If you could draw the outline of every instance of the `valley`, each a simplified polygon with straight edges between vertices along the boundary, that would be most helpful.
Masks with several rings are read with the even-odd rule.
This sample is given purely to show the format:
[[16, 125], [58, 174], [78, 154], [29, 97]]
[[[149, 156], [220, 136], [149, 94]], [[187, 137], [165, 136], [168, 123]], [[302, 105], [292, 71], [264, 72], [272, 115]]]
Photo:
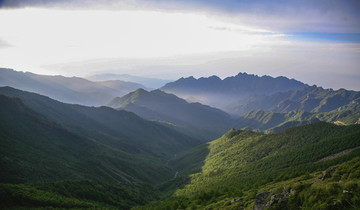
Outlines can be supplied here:
[[101, 0], [0, 0], [0, 210], [116, 209], [125, 210], [360, 210], [360, 0], [354, 0], [249, 0]]
[[[169, 83], [159, 89], [151, 90], [142, 85], [113, 80], [94, 82], [80, 78], [52, 77], [0, 69], [0, 186], [1, 208], [47, 208], [186, 209], [297, 209], [301, 208], [338, 209], [355, 209], [359, 207], [360, 189], [359, 164], [360, 148], [360, 126], [358, 122], [360, 115], [360, 93], [356, 91], [325, 89], [282, 77], [257, 76], [244, 73], [222, 80], [215, 76], [200, 79], [188, 78]], [[79, 100], [87, 94], [94, 96], [92, 91], [99, 92], [102, 98]], [[181, 97], [190, 94], [192, 99], [202, 97], [204, 104]], [[55, 97], [61, 95], [68, 98]]]

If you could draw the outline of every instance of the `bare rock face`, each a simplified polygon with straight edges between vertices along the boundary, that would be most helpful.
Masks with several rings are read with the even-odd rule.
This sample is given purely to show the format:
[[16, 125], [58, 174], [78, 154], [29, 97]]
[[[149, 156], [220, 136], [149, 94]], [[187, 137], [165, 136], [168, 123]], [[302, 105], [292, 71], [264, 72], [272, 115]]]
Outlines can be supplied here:
[[287, 202], [287, 198], [289, 194], [285, 188], [284, 188], [282, 192], [281, 193], [272, 195], [269, 202], [268, 201], [265, 207], [270, 207], [276, 204], [286, 204]]
[[242, 201], [242, 199], [237, 199], [233, 198], [231, 201], [231, 205], [232, 204], [236, 202]]
[[262, 193], [257, 194], [255, 198], [254, 207], [253, 205], [253, 210], [263, 210], [265, 207], [268, 201], [267, 200], [268, 196], [269, 198], [270, 192], [260, 192]]
[[318, 177], [320, 181], [324, 181], [326, 179], [331, 178], [333, 174], [335, 171], [335, 169], [328, 169], [330, 170], [323, 171], [321, 175]]
[[[285, 188], [282, 189], [281, 193], [273, 194], [270, 198], [269, 200], [269, 197], [272, 193], [268, 192], [264, 192], [257, 194], [255, 198], [255, 202], [253, 208], [253, 210], [261, 210], [269, 208], [275, 206], [284, 206], [286, 205], [288, 201], [288, 197], [290, 193]], [[294, 189], [291, 193], [296, 193]], [[273, 193], [276, 192], [275, 191], [275, 189], [274, 188]]]

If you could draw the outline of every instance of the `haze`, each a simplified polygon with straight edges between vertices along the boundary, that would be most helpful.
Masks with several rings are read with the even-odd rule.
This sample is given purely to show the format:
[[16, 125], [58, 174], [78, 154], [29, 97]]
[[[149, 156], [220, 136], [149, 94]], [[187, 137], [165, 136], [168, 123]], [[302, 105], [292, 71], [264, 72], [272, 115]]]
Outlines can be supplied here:
[[284, 76], [302, 81], [311, 85], [315, 84], [328, 88], [342, 88], [360, 90], [360, 20], [358, 12], [359, 6], [358, 1], [300, 1], [284, 2], [279, 0], [263, 2], [259, 1], [199, 1], [195, 3], [188, 1], [119, 1], [111, 0], [98, 2], [94, 1], [20, 1], [0, 1], [0, 67], [10, 68], [42, 74], [88, 77], [94, 74], [109, 73], [128, 74], [174, 80], [184, 76], [193, 76], [198, 77], [216, 75], [223, 77], [235, 75], [239, 72], [246, 72], [259, 75]]

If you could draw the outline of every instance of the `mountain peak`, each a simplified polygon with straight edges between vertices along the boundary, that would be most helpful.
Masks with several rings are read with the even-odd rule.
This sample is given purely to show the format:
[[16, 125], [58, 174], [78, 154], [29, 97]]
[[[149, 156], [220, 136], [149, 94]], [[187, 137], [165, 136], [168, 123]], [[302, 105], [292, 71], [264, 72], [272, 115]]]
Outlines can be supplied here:
[[240, 72], [234, 77], [249, 76], [247, 75], [250, 75], [245, 72]]
[[241, 130], [237, 130], [233, 128], [231, 128], [228, 132], [224, 134], [224, 137], [227, 137], [225, 138], [230, 139], [235, 136], [241, 133], [243, 131]]
[[140, 94], [149, 93], [149, 92], [142, 88], [138, 88], [138, 89], [133, 92], [133, 93], [138, 94]]
[[246, 98], [252, 95], [270, 95], [279, 92], [283, 92], [291, 90], [299, 90], [308, 86], [300, 81], [289, 79], [285, 77], [279, 77], [275, 78], [267, 75], [260, 77], [257, 75], [240, 72], [236, 76], [228, 77], [222, 80], [217, 76], [214, 75], [206, 78], [203, 77], [196, 80], [194, 77], [184, 78], [178, 80], [167, 84], [160, 89], [168, 93], [172, 93], [180, 97], [187, 99], [191, 98], [193, 102], [198, 102], [219, 108], [226, 109], [227, 106], [235, 102]]

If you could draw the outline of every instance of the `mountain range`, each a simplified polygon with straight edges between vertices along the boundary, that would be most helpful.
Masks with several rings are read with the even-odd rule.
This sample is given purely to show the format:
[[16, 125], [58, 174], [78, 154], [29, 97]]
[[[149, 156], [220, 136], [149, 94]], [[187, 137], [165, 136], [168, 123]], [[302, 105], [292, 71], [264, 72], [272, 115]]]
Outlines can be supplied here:
[[207, 133], [207, 140], [210, 140], [219, 137], [231, 127], [233, 121], [230, 115], [225, 112], [215, 108], [197, 103], [190, 103], [172, 94], [168, 94], [160, 90], [147, 91], [143, 89], [139, 89], [122, 97], [117, 97], [110, 101], [107, 105], [113, 108], [130, 111], [146, 119], [158, 121], [166, 122], [182, 127], [186, 130], [190, 131], [196, 129], [199, 133], [202, 129], [204, 131], [200, 133]]
[[269, 95], [274, 93], [292, 90], [298, 90], [308, 86], [301, 82], [283, 77], [274, 78], [269, 76], [265, 76], [259, 77], [260, 76], [244, 73], [239, 73], [238, 75], [225, 78], [223, 80], [216, 76], [212, 76], [207, 78], [201, 77], [203, 78], [195, 79], [194, 77], [182, 78], [176, 81], [171, 82], [160, 88], [162, 90], [166, 92], [171, 93], [190, 101], [194, 101], [198, 102], [222, 109], [231, 103], [243, 100], [254, 95]]
[[[244, 105], [248, 111], [239, 117], [232, 116], [221, 110], [197, 103], [190, 103], [172, 94], [169, 94], [159, 90], [148, 91], [139, 89], [122, 97], [116, 97], [106, 105], [118, 109], [123, 109], [134, 113], [146, 119], [174, 124], [184, 132], [193, 134], [198, 133], [194, 137], [210, 140], [220, 137], [225, 132], [231, 128], [255, 130], [270, 133], [277, 132], [288, 128], [320, 121], [338, 123], [345, 125], [358, 123], [360, 119], [359, 92], [342, 90], [335, 91], [325, 90], [314, 86], [296, 91], [291, 91], [268, 96], [258, 96], [253, 99], [261, 101], [256, 103], [249, 99], [249, 104]], [[253, 110], [258, 105], [265, 110], [259, 109]], [[266, 106], [274, 108], [267, 111]], [[290, 103], [294, 106], [285, 105]]]
[[300, 110], [296, 110], [288, 112], [266, 112], [262, 110], [254, 110], [247, 113], [236, 119], [233, 125], [234, 128], [252, 130], [262, 131], [266, 133], [275, 133], [289, 128], [312, 123], [320, 121], [338, 124], [339, 125], [343, 125], [360, 124], [360, 108], [353, 109], [339, 110], [328, 112], [307, 112]]
[[[143, 85], [111, 80], [94, 82], [77, 77], [46, 76], [0, 68], [0, 105], [0, 208], [43, 208], [148, 209], [356, 209], [360, 207], [360, 103], [360, 95], [358, 91], [324, 89], [316, 86], [309, 86], [295, 80], [282, 77], [256, 76], [243, 73], [222, 80], [216, 76], [198, 79], [186, 78], [166, 84], [163, 88], [149, 91]], [[204, 104], [195, 101], [202, 99]]]
[[309, 112], [328, 112], [337, 110], [352, 109], [358, 109], [360, 106], [360, 92], [356, 91], [351, 91], [343, 89], [335, 90], [329, 89], [325, 89], [316, 86], [312, 86], [297, 90], [276, 93], [271, 95], [253, 96], [250, 97], [245, 100], [228, 105], [227, 110], [231, 110], [231, 113], [241, 114], [247, 112], [257, 109], [274, 112], [287, 112], [297, 110], [301, 110]]
[[38, 93], [68, 103], [87, 105], [94, 106], [98, 106], [103, 104], [115, 97], [124, 95], [139, 88], [143, 88], [146, 89], [146, 87], [138, 83], [126, 82], [118, 80], [102, 81], [94, 82], [78, 77], [51, 76], [34, 74], [29, 72], [20, 72], [10, 69], [0, 68], [0, 86], [10, 86], [19, 89]]
[[[145, 180], [149, 182], [159, 182], [173, 174], [170, 169], [166, 170], [156, 169], [163, 162], [177, 153], [200, 143], [198, 140], [177, 132], [158, 123], [145, 120], [130, 112], [103, 107], [96, 108], [77, 105], [65, 104], [37, 94], [22, 91], [7, 87], [0, 88], [2, 108], [1, 106], [2, 154], [8, 158], [2, 160], [2, 181], [17, 183], [25, 181], [53, 181], [70, 178], [72, 173], [84, 178], [96, 177], [100, 180], [104, 180], [112, 182], [122, 182], [126, 180]], [[48, 169], [48, 174], [43, 174], [44, 168]], [[51, 158], [47, 158], [48, 154], [53, 154]], [[62, 170], [63, 166], [67, 170]], [[160, 173], [165, 170], [165, 174]]]
[[88, 77], [87, 78], [92, 81], [96, 81], [113, 80], [118, 80], [130, 82], [134, 83], [138, 83], [142, 84], [147, 87], [152, 89], [156, 89], [161, 87], [170, 82], [171, 82], [171, 80], [167, 80], [154, 78], [148, 77], [137, 76], [126, 74], [125, 74], [124, 74], [104, 73], [106, 74], [95, 74]]

